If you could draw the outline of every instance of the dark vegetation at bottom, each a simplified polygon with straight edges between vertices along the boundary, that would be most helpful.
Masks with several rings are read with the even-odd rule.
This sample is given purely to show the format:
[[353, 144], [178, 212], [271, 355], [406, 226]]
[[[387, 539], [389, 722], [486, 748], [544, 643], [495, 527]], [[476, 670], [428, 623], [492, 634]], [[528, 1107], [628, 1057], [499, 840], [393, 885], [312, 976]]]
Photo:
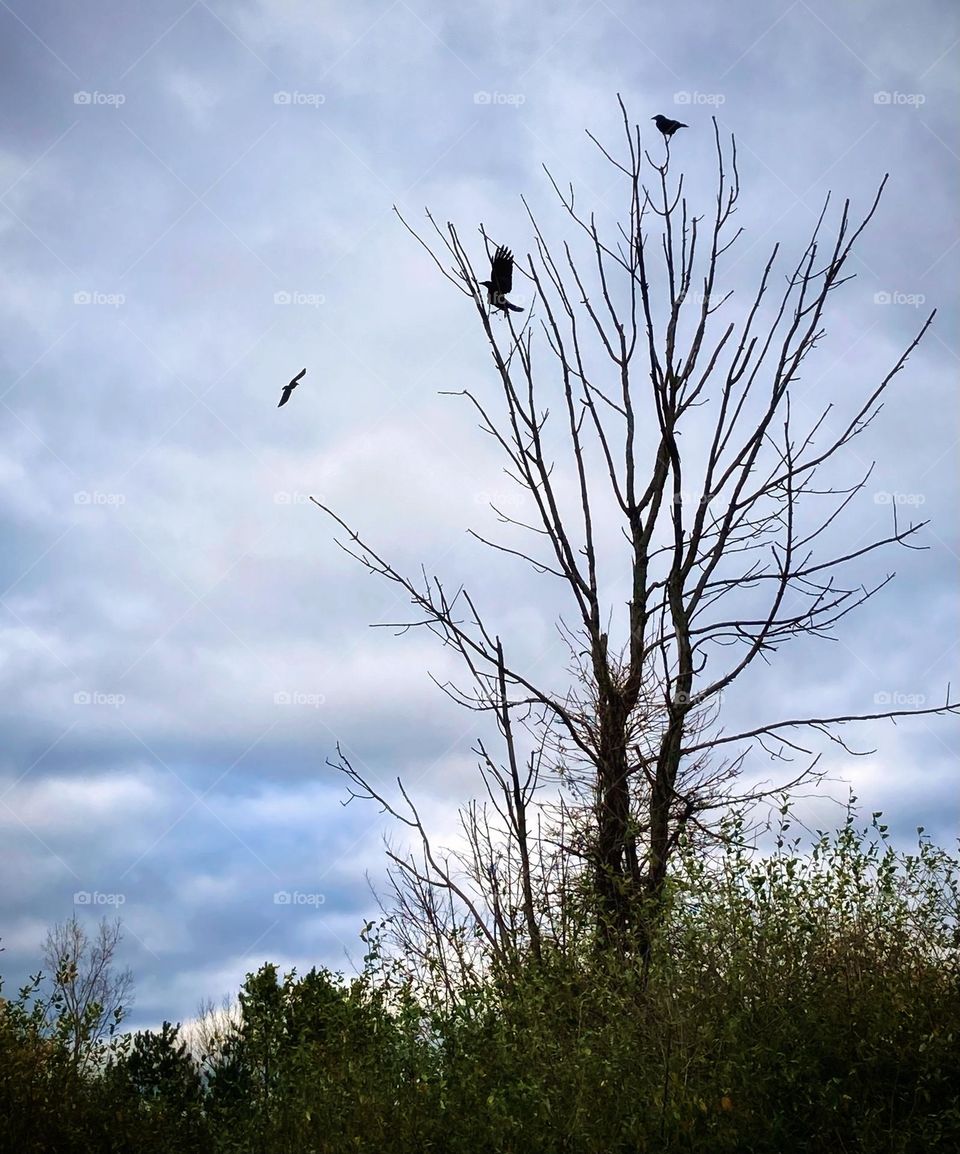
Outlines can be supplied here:
[[681, 853], [671, 879], [669, 903], [647, 977], [627, 956], [545, 952], [541, 964], [487, 975], [445, 997], [410, 976], [402, 958], [387, 956], [373, 935], [363, 975], [349, 980], [324, 970], [283, 976], [270, 964], [247, 976], [235, 1025], [205, 1035], [205, 1053], [192, 1052], [176, 1027], [115, 1038], [81, 1064], [66, 1041], [69, 1031], [37, 981], [0, 1007], [0, 1149], [25, 1154], [97, 1151], [376, 1154], [410, 1151], [625, 1154], [643, 1151], [865, 1152], [960, 1151], [960, 971], [957, 923], [957, 859], [921, 838], [918, 854], [901, 854], [849, 822], [801, 854], [796, 842], [763, 859], [731, 847], [713, 862]]

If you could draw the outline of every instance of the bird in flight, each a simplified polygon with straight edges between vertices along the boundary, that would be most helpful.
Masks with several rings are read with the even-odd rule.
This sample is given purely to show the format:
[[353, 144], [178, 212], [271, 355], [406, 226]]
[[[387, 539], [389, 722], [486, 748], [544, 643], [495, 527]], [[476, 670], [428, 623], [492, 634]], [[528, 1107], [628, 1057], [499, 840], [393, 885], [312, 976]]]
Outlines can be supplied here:
[[688, 125], [671, 119], [659, 114], [652, 118], [655, 122], [658, 128], [667, 140], [679, 129], [688, 127]]
[[304, 368], [294, 377], [291, 380], [288, 384], [283, 387], [282, 395], [277, 407], [281, 407], [287, 403], [292, 393], [306, 373], [306, 368]]
[[521, 307], [511, 303], [506, 298], [512, 287], [514, 257], [510, 250], [501, 244], [496, 250], [491, 263], [491, 270], [490, 279], [479, 283], [487, 288], [488, 304], [493, 308], [499, 309], [506, 315], [508, 310], [519, 312], [524, 311]]

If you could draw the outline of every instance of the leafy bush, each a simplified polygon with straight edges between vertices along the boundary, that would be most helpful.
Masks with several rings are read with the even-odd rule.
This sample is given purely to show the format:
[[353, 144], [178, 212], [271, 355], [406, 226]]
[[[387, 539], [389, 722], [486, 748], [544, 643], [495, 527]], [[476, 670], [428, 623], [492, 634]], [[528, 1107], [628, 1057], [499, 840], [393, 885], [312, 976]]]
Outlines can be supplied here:
[[892, 849], [878, 814], [859, 830], [852, 810], [836, 835], [819, 834], [804, 853], [799, 839], [789, 840], [790, 816], [785, 807], [776, 852], [762, 858], [742, 848], [742, 829], [729, 826], [723, 851], [710, 859], [684, 846], [675, 861], [662, 928], [648, 965], [624, 956], [569, 957], [545, 942], [544, 957], [450, 995], [416, 997], [372, 941], [366, 972], [350, 981], [324, 970], [280, 976], [271, 964], [248, 976], [240, 993], [240, 1017], [201, 1071], [174, 1027], [124, 1037], [92, 1073], [78, 1070], [34, 983], [0, 1011], [0, 1147], [17, 1151], [311, 1152], [529, 1152], [533, 1154], [634, 1154], [646, 1151], [860, 1152], [867, 1154], [960, 1149], [960, 949], [957, 860], [921, 835], [916, 854]]

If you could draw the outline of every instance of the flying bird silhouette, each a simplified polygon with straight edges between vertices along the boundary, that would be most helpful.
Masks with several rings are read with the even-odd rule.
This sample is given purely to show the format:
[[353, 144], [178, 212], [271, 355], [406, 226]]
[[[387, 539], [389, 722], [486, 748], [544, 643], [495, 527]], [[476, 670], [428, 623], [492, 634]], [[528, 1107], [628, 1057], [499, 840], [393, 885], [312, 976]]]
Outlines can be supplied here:
[[287, 385], [283, 386], [282, 395], [277, 407], [281, 407], [287, 403], [292, 393], [306, 373], [306, 368], [303, 368]]
[[480, 281], [481, 285], [487, 288], [488, 304], [493, 308], [499, 309], [506, 315], [508, 310], [523, 312], [522, 308], [510, 302], [506, 299], [512, 288], [514, 258], [510, 250], [501, 245], [496, 250], [492, 259], [490, 280]]
[[657, 127], [667, 140], [679, 129], [688, 127], [688, 125], [671, 119], [659, 114], [651, 119], [655, 121]]

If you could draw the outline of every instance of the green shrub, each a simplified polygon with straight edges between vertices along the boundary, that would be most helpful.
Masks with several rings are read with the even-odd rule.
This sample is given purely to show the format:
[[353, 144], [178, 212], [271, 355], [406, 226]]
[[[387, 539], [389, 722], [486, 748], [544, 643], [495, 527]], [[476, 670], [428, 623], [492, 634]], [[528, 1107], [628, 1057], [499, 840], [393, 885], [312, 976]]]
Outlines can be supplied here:
[[0, 1148], [21, 1151], [249, 1152], [253, 1154], [404, 1154], [409, 1151], [595, 1154], [750, 1151], [759, 1154], [898, 1154], [960, 1149], [960, 972], [957, 860], [921, 835], [916, 854], [895, 852], [879, 819], [858, 830], [852, 810], [836, 835], [819, 834], [804, 853], [798, 839], [789, 842], [786, 808], [776, 851], [761, 857], [742, 849], [742, 829], [730, 826], [723, 850], [710, 858], [683, 846], [675, 860], [663, 922], [647, 965], [627, 955], [568, 956], [546, 942], [543, 957], [449, 995], [415, 995], [372, 945], [365, 974], [350, 981], [324, 970], [282, 976], [270, 964], [248, 977], [239, 995], [241, 1015], [201, 1074], [174, 1027], [125, 1037], [91, 1072], [81, 1074], [34, 983], [0, 1009]]

